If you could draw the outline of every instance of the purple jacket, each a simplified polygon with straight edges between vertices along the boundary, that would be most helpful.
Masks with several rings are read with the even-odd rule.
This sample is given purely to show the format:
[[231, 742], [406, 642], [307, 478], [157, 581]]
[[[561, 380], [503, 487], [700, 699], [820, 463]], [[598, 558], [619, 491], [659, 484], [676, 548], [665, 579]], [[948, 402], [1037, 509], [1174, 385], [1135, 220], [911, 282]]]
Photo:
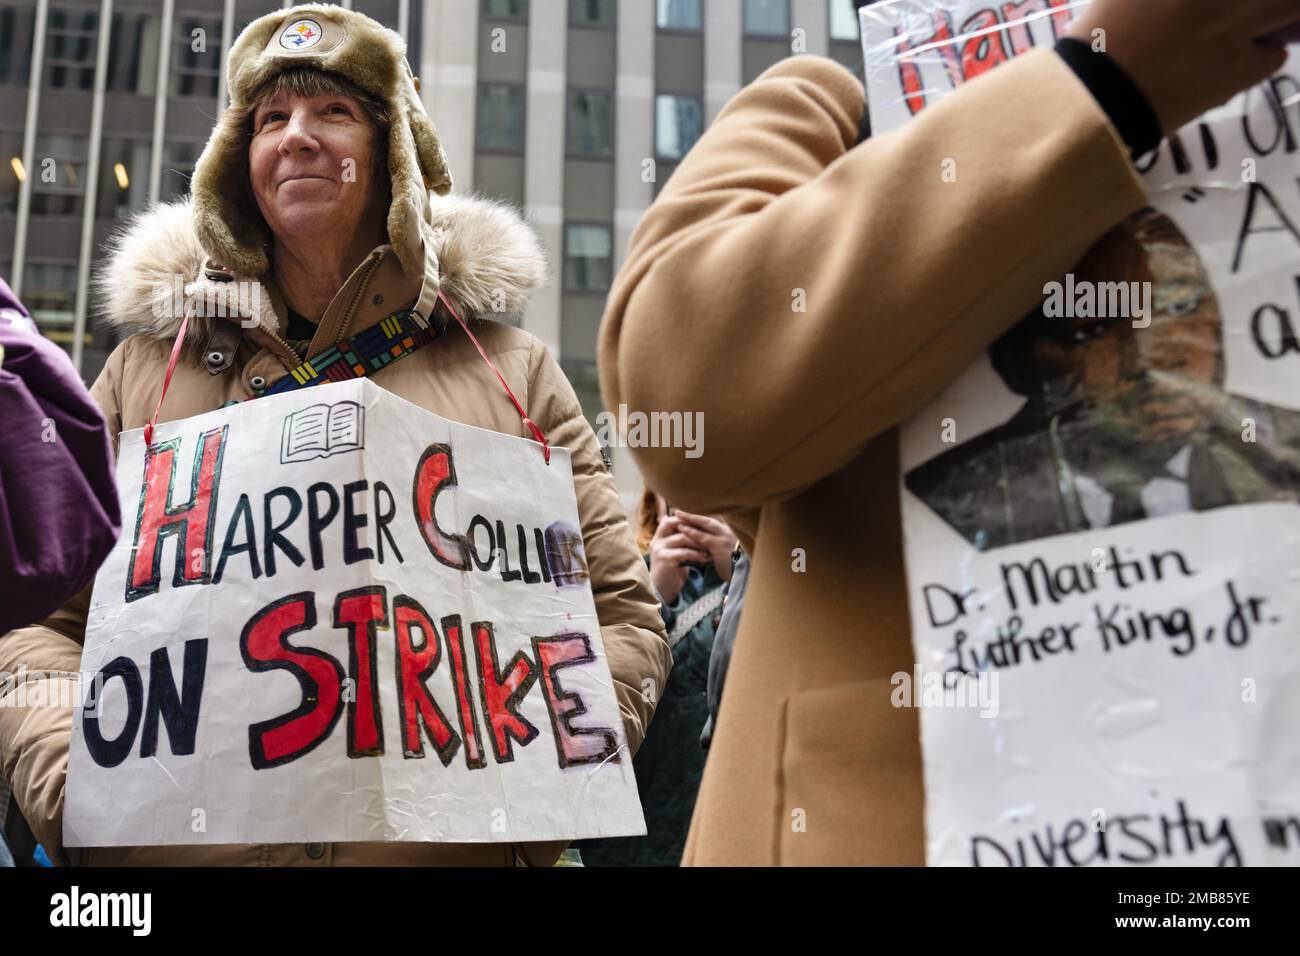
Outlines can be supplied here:
[[104, 418], [63, 351], [38, 333], [28, 314], [4, 280], [0, 280], [0, 421], [4, 427], [0, 440], [0, 634], [42, 620], [88, 584], [117, 540], [120, 524], [112, 451]]

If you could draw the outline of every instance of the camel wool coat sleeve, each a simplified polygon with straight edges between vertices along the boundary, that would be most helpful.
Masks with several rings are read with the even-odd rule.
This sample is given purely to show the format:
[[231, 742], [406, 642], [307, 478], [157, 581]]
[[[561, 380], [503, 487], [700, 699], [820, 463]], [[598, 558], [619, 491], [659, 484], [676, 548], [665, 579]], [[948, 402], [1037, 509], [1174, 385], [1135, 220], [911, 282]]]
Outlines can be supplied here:
[[913, 664], [899, 513], [897, 425], [919, 411], [1039, 300], [1045, 283], [1063, 276], [1097, 238], [1144, 204], [1145, 192], [1120, 138], [1085, 86], [1057, 54], [1044, 50], [1021, 56], [959, 89], [900, 129], [857, 144], [865, 90], [847, 70], [826, 59], [802, 55], [779, 62], [733, 98], [673, 174], [636, 229], [603, 318], [599, 347], [604, 402], [630, 411], [703, 413], [703, 453], [693, 459], [674, 447], [632, 449], [649, 485], [685, 510], [726, 514], [752, 558], [750, 584], [685, 854], [685, 864], [919, 864], [925, 862], [922, 764], [916, 711], [890, 704], [891, 676]]
[[[1043, 283], [1058, 277], [1105, 231], [1143, 204], [1144, 190], [1106, 116], [1060, 56], [1043, 49], [1018, 58], [928, 108], [905, 128], [855, 146], [865, 101], [862, 85], [849, 71], [826, 59], [802, 55], [782, 61], [734, 97], [675, 172], [632, 236], [628, 255], [611, 291], [600, 336], [603, 399], [610, 408], [704, 411], [706, 451], [696, 459], [666, 448], [636, 450], [650, 485], [699, 512], [759, 505], [791, 495], [847, 463], [875, 435], [907, 418], [934, 397], [1041, 296]], [[956, 181], [944, 181], [946, 160], [952, 160]]]

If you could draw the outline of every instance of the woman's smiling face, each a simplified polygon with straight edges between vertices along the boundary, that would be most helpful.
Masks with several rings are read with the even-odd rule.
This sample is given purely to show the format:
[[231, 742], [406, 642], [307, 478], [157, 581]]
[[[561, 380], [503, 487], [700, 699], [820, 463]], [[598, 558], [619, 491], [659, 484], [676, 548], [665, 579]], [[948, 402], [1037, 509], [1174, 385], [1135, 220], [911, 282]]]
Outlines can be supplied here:
[[254, 110], [248, 156], [252, 190], [255, 201], [272, 233], [280, 239], [326, 238], [335, 232], [344, 237], [355, 232], [372, 203], [383, 200], [375, 186], [374, 140], [375, 128], [358, 99], [338, 92], [307, 96], [281, 91], [267, 98]]

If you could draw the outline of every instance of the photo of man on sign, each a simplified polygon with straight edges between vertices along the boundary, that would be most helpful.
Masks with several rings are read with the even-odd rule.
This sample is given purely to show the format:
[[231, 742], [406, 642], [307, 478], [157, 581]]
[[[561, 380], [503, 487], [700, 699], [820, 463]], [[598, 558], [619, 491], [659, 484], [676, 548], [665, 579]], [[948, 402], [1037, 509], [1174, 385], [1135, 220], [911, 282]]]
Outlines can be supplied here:
[[[968, 356], [967, 366], [900, 424], [897, 485], [914, 671], [890, 678], [896, 689], [926, 688], [919, 715], [925, 808], [925, 860], [932, 865], [981, 866], [1283, 865], [1296, 862], [1297, 845], [1277, 835], [1295, 819], [1297, 751], [1285, 729], [1296, 723], [1294, 545], [1300, 530], [1300, 409], [1293, 326], [1300, 213], [1294, 193], [1294, 49], [1259, 88], [1219, 100], [1157, 136], [1150, 108], [1105, 54], [1131, 39], [1109, 17], [1161, 10], [1180, 37], [1217, 4], [1174, 13], [1175, 4], [1031, 3], [990, 7], [976, 0], [884, 0], [863, 12], [872, 131], [883, 137], [925, 127], [970, 94], [1043, 60], [1048, 43], [1114, 118], [1107, 143], [1127, 147], [1123, 175], [1142, 184], [1130, 206], [1026, 291], [1030, 312], [1009, 311]], [[994, 174], [957, 153], [939, 196], [1005, 201]], [[1058, 240], [1089, 216], [1081, 208], [1055, 222]], [[999, 708], [974, 709], [971, 691], [983, 691]], [[1073, 188], [1090, 176], [1082, 167], [1061, 179]]]
[[[1296, 501], [1300, 491], [1300, 413], [1233, 396], [1223, 389], [1222, 313], [1199, 254], [1167, 215], [1148, 208], [1117, 227], [1088, 253], [1066, 280], [1046, 289], [1043, 305], [988, 348], [992, 366], [1009, 389], [1027, 401], [1013, 418], [906, 473], [904, 485], [977, 548], [985, 550], [1052, 535], [1114, 526], [1151, 517], [1262, 501]], [[1124, 292], [1119, 310], [1103, 294], [1117, 288]], [[1103, 296], [1084, 300], [1070, 293], [1076, 289]], [[1254, 440], [1243, 440], [1243, 430], [1254, 432]]]

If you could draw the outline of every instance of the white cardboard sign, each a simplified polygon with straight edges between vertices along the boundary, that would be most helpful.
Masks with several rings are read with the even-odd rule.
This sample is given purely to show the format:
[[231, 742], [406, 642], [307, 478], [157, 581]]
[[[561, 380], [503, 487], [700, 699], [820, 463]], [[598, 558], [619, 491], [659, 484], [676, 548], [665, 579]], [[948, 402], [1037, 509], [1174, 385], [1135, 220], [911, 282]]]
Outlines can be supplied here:
[[327, 841], [537, 841], [645, 833], [633, 773], [594, 607], [567, 451], [556, 447], [547, 466], [538, 443], [447, 421], [360, 379], [288, 393], [157, 426], [148, 458], [141, 430], [122, 435], [118, 473], [125, 532], [95, 581], [83, 661], [89, 692], [75, 716], [64, 825], [68, 846]]
[[[1150, 206], [1103, 238], [1073, 273], [1044, 288], [1043, 304], [901, 429], [901, 496], [925, 774], [928, 861], [953, 865], [1300, 864], [1300, 339], [1300, 62], [1294, 55], [1281, 74], [1183, 130], [1138, 164], [1149, 185]], [[885, 135], [982, 72], [1036, 47], [1052, 47], [1083, 3], [1078, 0], [967, 1], [885, 0], [861, 11], [873, 133]], [[957, 189], [934, 170], [934, 189]]]

